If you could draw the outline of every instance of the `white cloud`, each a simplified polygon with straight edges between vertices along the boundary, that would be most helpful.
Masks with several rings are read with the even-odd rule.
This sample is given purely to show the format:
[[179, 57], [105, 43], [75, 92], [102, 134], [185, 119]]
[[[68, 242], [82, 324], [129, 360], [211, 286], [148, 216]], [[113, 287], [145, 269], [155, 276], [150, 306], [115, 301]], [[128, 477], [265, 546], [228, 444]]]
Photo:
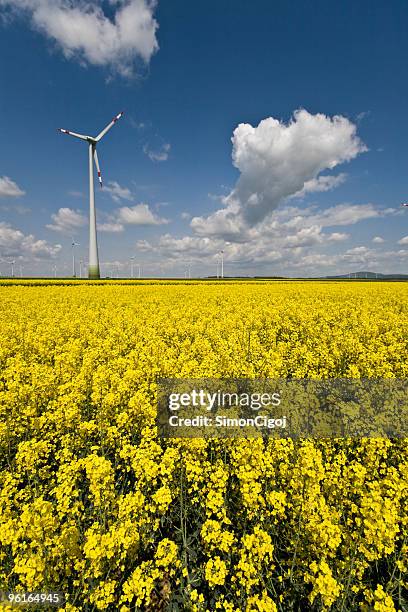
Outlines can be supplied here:
[[168, 159], [171, 147], [170, 143], [165, 143], [156, 149], [152, 149], [146, 144], [143, 148], [144, 153], [148, 156], [151, 161], [159, 162], [164, 161]]
[[214, 194], [210, 192], [207, 195], [208, 198], [213, 201], [222, 202], [225, 197], [225, 194]]
[[141, 203], [131, 206], [123, 206], [114, 210], [108, 214], [101, 211], [99, 217], [103, 219], [98, 225], [98, 230], [102, 232], [111, 233], [120, 233], [124, 231], [126, 225], [157, 226], [169, 223], [169, 220], [161, 217], [151, 210], [148, 204]]
[[377, 244], [381, 244], [385, 242], [384, 238], [383, 238], [380, 236], [375, 236], [372, 240], [373, 243]]
[[103, 187], [103, 191], [107, 191], [114, 201], [119, 202], [121, 199], [131, 201], [133, 198], [131, 191], [127, 188], [121, 186], [118, 182], [114, 181], [110, 181], [107, 185]]
[[0, 177], [0, 197], [20, 197], [26, 194], [13, 180], [11, 180], [8, 176]]
[[18, 214], [23, 215], [28, 213], [32, 211], [30, 208], [19, 204], [11, 204], [9, 205], [4, 205], [0, 206], [0, 210], [4, 211], [5, 212], [15, 212]]
[[137, 60], [148, 63], [151, 57], [158, 49], [156, 34], [158, 25], [153, 16], [156, 5], [156, 0], [125, 0], [111, 1], [115, 11], [111, 20], [97, 3], [81, 0], [0, 0], [0, 8], [8, 9], [11, 14], [24, 14], [28, 17], [33, 28], [39, 31], [57, 44], [67, 59], [78, 59], [81, 63], [107, 67], [123, 76], [129, 76], [134, 73]]
[[369, 110], [365, 111], [363, 111], [358, 114], [357, 113], [356, 119], [357, 123], [361, 123], [360, 122], [371, 114], [371, 111]]
[[350, 235], [346, 233], [334, 232], [328, 236], [328, 240], [334, 242], [338, 242], [346, 240], [350, 237]]
[[81, 211], [63, 207], [58, 210], [58, 212], [51, 215], [53, 223], [51, 224], [47, 224], [46, 227], [51, 230], [67, 234], [75, 233], [76, 231], [87, 224], [87, 218], [83, 215]]
[[152, 246], [151, 243], [145, 240], [138, 240], [136, 243], [136, 248], [140, 251], [144, 252], [148, 252], [156, 249]]
[[[328, 226], [351, 225], [364, 220], [381, 217], [390, 214], [387, 209], [381, 209], [370, 203], [366, 204], [360, 204], [356, 205], [352, 204], [342, 204], [331, 207], [318, 215], [318, 219], [322, 226]], [[313, 214], [309, 218], [309, 223], [314, 221]]]
[[350, 249], [346, 251], [345, 255], [356, 256], [354, 255], [360, 256], [364, 254], [368, 254], [372, 252], [370, 250], [368, 247], [364, 246], [359, 246]]
[[170, 222], [166, 219], [160, 217], [151, 211], [148, 205], [142, 203], [129, 207], [128, 206], [119, 208], [116, 213], [116, 218], [119, 223], [137, 225], [161, 225]]
[[142, 131], [147, 129], [151, 127], [151, 122], [150, 120], [144, 121], [137, 121], [131, 116], [129, 116], [128, 119], [131, 126], [132, 127], [137, 130]]
[[38, 240], [31, 234], [26, 235], [20, 230], [14, 228], [8, 223], [0, 222], [0, 250], [3, 257], [35, 258], [38, 259], [51, 257], [55, 257], [60, 251], [62, 247], [58, 244], [51, 245], [46, 240]]
[[191, 214], [189, 212], [185, 211], [183, 211], [180, 215], [181, 219], [186, 220], [190, 220], [191, 218]]
[[239, 124], [232, 136], [233, 149], [232, 156], [234, 164], [240, 172], [240, 176], [235, 186], [229, 194], [223, 198], [223, 208], [206, 217], [194, 217], [191, 222], [192, 229], [199, 235], [218, 235], [230, 240], [240, 240], [248, 229], [257, 225], [272, 213], [280, 203], [297, 194], [318, 190], [320, 191], [332, 188], [344, 180], [344, 175], [319, 177], [321, 172], [333, 169], [340, 164], [351, 160], [368, 149], [356, 135], [356, 126], [343, 116], [328, 117], [322, 113], [313, 115], [302, 109], [295, 112], [291, 121], [287, 124], [271, 117], [261, 121], [257, 127], [246, 124]]
[[309, 193], [318, 192], [326, 192], [335, 188], [345, 182], [347, 176], [345, 173], [341, 173], [336, 176], [330, 175], [326, 175], [317, 177], [312, 179], [305, 182], [303, 188], [298, 192], [289, 197], [298, 198], [302, 198]]
[[403, 245], [407, 245], [408, 243], [408, 236], [406, 236], [404, 237], [399, 240], [398, 239], [398, 244]]
[[321, 231], [321, 226], [312, 226], [304, 228], [298, 230], [294, 233], [284, 237], [281, 241], [283, 248], [288, 247], [297, 247], [301, 246], [303, 247], [312, 246], [320, 243], [324, 240], [324, 236]]
[[372, 265], [375, 258], [375, 252], [367, 246], [359, 246], [346, 250], [339, 258], [340, 260], [348, 263], [365, 265], [363, 264]]
[[176, 254], [184, 256], [186, 254], [190, 256], [197, 255], [202, 256], [204, 255], [209, 256], [214, 255], [217, 249], [217, 245], [212, 239], [204, 237], [205, 238], [187, 236], [180, 238], [175, 238], [169, 234], [165, 234], [159, 238], [159, 248], [164, 252], [175, 255]]
[[98, 231], [109, 233], [119, 233], [124, 231], [124, 227], [123, 224], [115, 222], [111, 222], [107, 221], [109, 222], [98, 224]]
[[183, 236], [178, 238], [169, 234], [162, 235], [157, 241], [138, 240], [135, 246], [138, 252], [150, 258], [165, 262], [169, 266], [174, 266], [181, 272], [187, 261], [192, 262], [201, 275], [214, 274], [220, 251], [224, 251], [225, 268], [227, 275], [236, 274], [253, 274], [302, 275], [322, 276], [332, 274], [342, 274], [359, 270], [405, 272], [404, 262], [408, 257], [408, 250], [404, 249], [397, 251], [379, 251], [363, 245], [344, 250], [338, 250], [338, 245], [349, 237], [347, 234], [333, 233], [327, 234], [316, 228], [307, 232], [286, 228], [292, 234], [286, 235], [284, 226], [275, 226], [276, 233], [272, 240], [270, 234], [258, 234], [244, 244], [234, 242], [228, 243], [216, 237]]
[[138, 250], [180, 266], [188, 259], [201, 266], [213, 266], [221, 249], [225, 252], [224, 258], [227, 265], [237, 271], [251, 270], [255, 274], [269, 270], [276, 264], [275, 273], [285, 274], [296, 273], [309, 274], [344, 273], [343, 266], [348, 270], [348, 265], [367, 264], [368, 268], [391, 261], [397, 257], [396, 253], [381, 254], [367, 246], [348, 249], [341, 248], [343, 243], [351, 237], [349, 233], [342, 231], [330, 231], [330, 227], [353, 225], [362, 219], [382, 217], [393, 213], [369, 204], [359, 206], [344, 204], [322, 210], [313, 205], [301, 208], [287, 205], [277, 210], [260, 224], [246, 229], [240, 242], [235, 240], [227, 242], [221, 237], [215, 235], [205, 236], [194, 235], [177, 237], [168, 233], [162, 236], [156, 241], [140, 241], [135, 245]]

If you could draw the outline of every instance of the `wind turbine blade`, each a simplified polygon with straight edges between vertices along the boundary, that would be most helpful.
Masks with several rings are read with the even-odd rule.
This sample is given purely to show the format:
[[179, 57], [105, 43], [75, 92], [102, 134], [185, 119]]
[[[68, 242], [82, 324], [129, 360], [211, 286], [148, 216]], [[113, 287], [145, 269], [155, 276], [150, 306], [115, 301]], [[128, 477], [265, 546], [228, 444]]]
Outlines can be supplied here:
[[99, 183], [101, 188], [102, 188], [102, 178], [99, 164], [97, 152], [95, 146], [94, 148], [94, 160], [97, 171]]
[[72, 132], [72, 131], [67, 130], [60, 128], [58, 128], [57, 131], [61, 133], [75, 137], [86, 141], [88, 140], [88, 137], [84, 135]]
[[124, 112], [120, 112], [119, 114], [115, 116], [112, 120], [98, 135], [95, 139], [96, 142], [98, 142], [112, 127], [119, 119], [123, 116]]

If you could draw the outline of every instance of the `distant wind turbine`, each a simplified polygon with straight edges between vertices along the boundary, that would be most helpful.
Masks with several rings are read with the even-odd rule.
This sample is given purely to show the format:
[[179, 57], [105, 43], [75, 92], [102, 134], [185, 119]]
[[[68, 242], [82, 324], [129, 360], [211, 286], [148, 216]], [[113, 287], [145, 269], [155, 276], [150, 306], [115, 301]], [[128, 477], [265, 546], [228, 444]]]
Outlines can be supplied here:
[[80, 134], [60, 128], [57, 131], [80, 139], [88, 142], [89, 160], [89, 197], [90, 201], [89, 224], [89, 256], [88, 279], [100, 279], [100, 274], [97, 237], [96, 218], [94, 188], [94, 174], [93, 163], [96, 167], [100, 186], [102, 187], [102, 180], [96, 148], [97, 144], [111, 128], [122, 116], [123, 111], [113, 118], [111, 122], [95, 137]]
[[72, 260], [73, 272], [72, 274], [75, 279], [76, 275], [76, 271], [75, 256], [75, 248], [76, 246], [80, 246], [78, 242], [77, 244], [73, 239], [71, 244], [72, 250]]

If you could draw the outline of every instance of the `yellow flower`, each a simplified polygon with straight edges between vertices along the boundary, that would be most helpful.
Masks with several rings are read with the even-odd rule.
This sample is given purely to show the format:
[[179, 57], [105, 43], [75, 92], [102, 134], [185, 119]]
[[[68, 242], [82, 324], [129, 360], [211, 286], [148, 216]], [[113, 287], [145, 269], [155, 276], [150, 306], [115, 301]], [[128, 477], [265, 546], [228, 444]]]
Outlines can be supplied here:
[[[309, 589], [309, 606], [325, 609], [361, 605], [363, 610], [393, 610], [392, 594], [407, 589], [405, 575], [407, 570], [408, 444], [406, 438], [329, 438], [292, 440], [288, 438], [160, 438], [157, 423], [158, 378], [335, 379], [349, 377], [408, 380], [408, 284], [402, 283], [235, 281], [190, 283], [186, 281], [99, 282], [24, 280], [0, 280], [0, 457], [0, 581], [3, 591], [47, 591], [51, 586], [67, 595], [66, 612], [83, 609], [157, 609], [174, 604], [199, 612], [211, 609], [230, 611], [287, 609]], [[394, 405], [387, 406], [388, 415], [406, 434], [406, 421]], [[375, 429], [381, 416], [364, 404], [366, 427]], [[357, 403], [346, 412], [351, 424], [360, 407]], [[380, 566], [384, 579], [382, 586], [373, 581]]]
[[319, 595], [324, 606], [328, 608], [334, 603], [340, 594], [341, 588], [337, 581], [333, 578], [331, 570], [326, 561], [322, 560], [319, 564], [314, 561], [310, 564], [310, 569], [313, 575], [306, 575], [305, 579], [313, 585], [313, 589], [309, 595], [309, 598], [312, 604], [318, 595]]
[[214, 587], [218, 585], [224, 585], [227, 574], [227, 570], [225, 562], [218, 556], [217, 556], [212, 559], [208, 560], [205, 567], [205, 577], [210, 587]]

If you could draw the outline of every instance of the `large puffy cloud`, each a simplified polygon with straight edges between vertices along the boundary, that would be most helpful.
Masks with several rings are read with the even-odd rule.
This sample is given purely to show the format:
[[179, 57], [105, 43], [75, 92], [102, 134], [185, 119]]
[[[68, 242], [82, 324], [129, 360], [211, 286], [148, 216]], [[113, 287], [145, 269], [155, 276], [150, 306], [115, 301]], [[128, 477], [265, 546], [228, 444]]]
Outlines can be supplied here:
[[75, 210], [65, 207], [61, 207], [58, 212], [51, 215], [53, 223], [45, 225], [49, 229], [66, 234], [70, 234], [74, 233], [79, 229], [87, 224], [87, 219], [80, 210]]
[[248, 272], [258, 274], [322, 274], [348, 271], [351, 265], [379, 266], [395, 264], [394, 270], [398, 272], [401, 259], [405, 256], [403, 252], [384, 252], [380, 249], [371, 249], [367, 247], [350, 247], [351, 235], [344, 231], [338, 231], [337, 226], [352, 226], [360, 221], [371, 218], [384, 218], [395, 214], [394, 209], [380, 209], [371, 204], [356, 205], [342, 204], [326, 209], [319, 209], [315, 206], [297, 207], [286, 204], [262, 223], [247, 229], [244, 241], [225, 241], [223, 237], [215, 235], [207, 236], [194, 235], [177, 237], [168, 233], [162, 236], [156, 241], [141, 240], [136, 243], [136, 249], [141, 252], [181, 267], [186, 261], [190, 261], [207, 273], [215, 268], [220, 255], [220, 250], [224, 251], [225, 264], [229, 274]]
[[11, 180], [8, 176], [0, 177], [0, 197], [20, 197], [26, 194], [13, 180]]
[[84, 63], [100, 66], [107, 66], [125, 76], [131, 75], [134, 71], [135, 61], [141, 60], [147, 63], [158, 48], [156, 33], [158, 25], [153, 16], [156, 4], [155, 0], [110, 0], [115, 15], [111, 19], [105, 14], [99, 2], [82, 0], [0, 0], [0, 7], [7, 9], [12, 13], [24, 13], [28, 15], [33, 27], [57, 43], [67, 58], [77, 58]]
[[32, 258], [39, 259], [55, 257], [59, 253], [62, 248], [60, 244], [56, 244], [52, 245], [44, 240], [38, 240], [31, 234], [26, 235], [20, 230], [13, 228], [9, 223], [0, 222], [0, 250], [3, 257], [15, 257], [31, 259]]
[[[296, 249], [344, 241], [350, 236], [346, 233], [324, 231], [325, 224], [330, 227], [330, 222], [326, 220], [326, 211], [322, 212], [310, 207], [302, 210], [291, 207], [286, 207], [272, 220], [251, 229], [247, 232], [245, 242], [230, 241], [226, 243], [220, 236], [185, 236], [178, 238], [168, 233], [161, 236], [156, 244], [152, 244], [145, 240], [137, 242], [137, 248], [142, 251], [159, 252], [162, 256], [175, 260], [187, 257], [198, 260], [204, 257], [216, 257], [220, 251], [225, 249], [226, 259], [242, 262], [268, 261], [273, 260], [281, 258], [283, 253]], [[271, 243], [274, 247], [272, 253]]]
[[217, 235], [229, 240], [242, 240], [248, 230], [261, 222], [273, 212], [281, 203], [289, 198], [303, 196], [314, 191], [327, 191], [344, 181], [344, 174], [318, 176], [324, 171], [333, 169], [340, 164], [350, 161], [360, 153], [367, 150], [365, 146], [356, 134], [356, 126], [343, 116], [329, 117], [323, 114], [311, 114], [305, 110], [297, 110], [288, 125], [271, 117], [261, 121], [257, 127], [246, 124], [239, 124], [232, 136], [233, 149], [232, 153], [233, 163], [240, 172], [240, 176], [233, 190], [222, 200], [224, 207], [207, 217], [196, 217], [192, 219], [191, 226], [196, 233], [202, 235]]

